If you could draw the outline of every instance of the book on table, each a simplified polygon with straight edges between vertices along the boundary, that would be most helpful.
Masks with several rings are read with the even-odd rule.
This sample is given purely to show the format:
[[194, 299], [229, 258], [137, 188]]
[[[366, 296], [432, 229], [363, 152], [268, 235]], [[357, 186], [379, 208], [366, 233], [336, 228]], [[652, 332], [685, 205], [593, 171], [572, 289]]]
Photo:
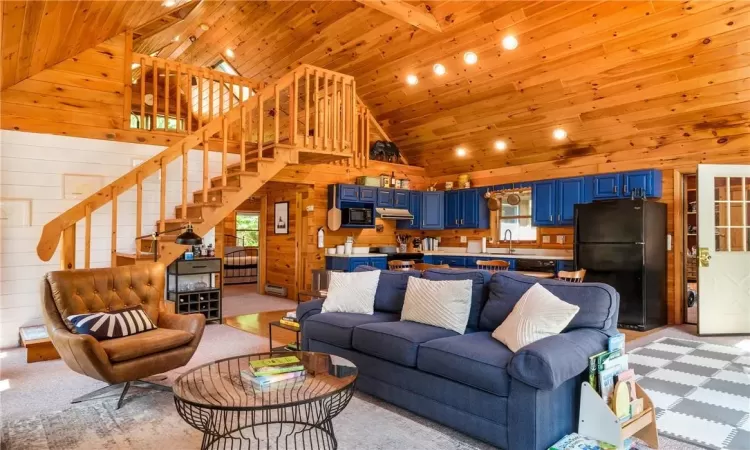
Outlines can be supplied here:
[[285, 318], [281, 318], [279, 322], [283, 325], [288, 327], [297, 329], [297, 331], [300, 327], [299, 323], [295, 321], [289, 320]]
[[264, 388], [283, 381], [292, 380], [302, 376], [306, 373], [304, 370], [297, 371], [264, 376], [254, 376], [251, 372], [243, 370], [241, 373], [242, 378], [251, 383], [256, 387]]
[[279, 357], [250, 361], [249, 366], [249, 372], [252, 376], [261, 377], [288, 373], [292, 373], [300, 371], [304, 371], [304, 366], [296, 356], [285, 356], [283, 357]]

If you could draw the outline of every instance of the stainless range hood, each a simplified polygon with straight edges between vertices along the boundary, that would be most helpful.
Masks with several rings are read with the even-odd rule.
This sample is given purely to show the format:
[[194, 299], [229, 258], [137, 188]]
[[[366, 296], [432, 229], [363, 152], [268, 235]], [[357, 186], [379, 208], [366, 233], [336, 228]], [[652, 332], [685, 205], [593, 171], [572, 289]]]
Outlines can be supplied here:
[[379, 218], [383, 219], [396, 220], [413, 220], [414, 216], [406, 209], [387, 208], [376, 208], [376, 212]]

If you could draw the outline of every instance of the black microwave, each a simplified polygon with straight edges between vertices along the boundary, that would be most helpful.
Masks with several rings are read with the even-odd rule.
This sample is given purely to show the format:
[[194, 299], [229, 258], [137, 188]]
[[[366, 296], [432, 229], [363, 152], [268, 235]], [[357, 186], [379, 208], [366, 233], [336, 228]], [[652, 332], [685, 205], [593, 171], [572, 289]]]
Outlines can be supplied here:
[[368, 208], [346, 208], [342, 210], [342, 224], [347, 225], [373, 225], [373, 213], [372, 209]]

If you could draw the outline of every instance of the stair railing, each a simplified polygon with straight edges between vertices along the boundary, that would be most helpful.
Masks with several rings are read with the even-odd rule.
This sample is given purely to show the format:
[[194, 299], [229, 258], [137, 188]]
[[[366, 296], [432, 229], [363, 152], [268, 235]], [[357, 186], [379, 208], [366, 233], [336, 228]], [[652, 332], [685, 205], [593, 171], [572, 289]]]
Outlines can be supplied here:
[[[230, 127], [236, 127], [239, 142], [231, 151], [240, 153], [239, 171], [246, 171], [252, 158], [263, 159], [265, 146], [285, 144], [298, 149], [351, 155], [353, 144], [357, 142], [358, 120], [355, 83], [352, 77], [312, 66], [302, 65], [273, 84], [262, 88], [241, 103], [216, 117], [63, 213], [45, 225], [37, 247], [37, 254], [43, 261], [50, 261], [62, 237], [61, 269], [76, 269], [76, 223], [85, 219], [85, 236], [84, 267], [89, 269], [91, 261], [91, 214], [108, 203], [112, 203], [111, 232], [111, 265], [117, 265], [118, 196], [135, 186], [136, 192], [136, 215], [135, 236], [142, 236], [143, 198], [143, 183], [146, 178], [160, 172], [160, 191], [158, 229], [164, 232], [166, 224], [167, 165], [182, 156], [181, 187], [181, 217], [187, 217], [188, 197], [188, 152], [199, 147], [202, 152], [202, 201], [207, 204], [211, 182], [209, 171], [209, 151], [221, 151], [221, 186], [227, 186], [228, 164], [227, 158], [230, 148]], [[282, 103], [286, 107], [287, 123], [282, 127], [280, 112]], [[219, 134], [221, 149], [213, 148], [212, 138]], [[140, 246], [136, 245], [136, 256], [140, 251]]]

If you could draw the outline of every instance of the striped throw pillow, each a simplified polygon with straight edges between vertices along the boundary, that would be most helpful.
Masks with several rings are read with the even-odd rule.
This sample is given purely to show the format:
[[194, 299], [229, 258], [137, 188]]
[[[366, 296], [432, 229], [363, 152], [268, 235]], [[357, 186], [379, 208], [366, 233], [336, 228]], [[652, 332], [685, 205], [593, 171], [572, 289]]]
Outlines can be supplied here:
[[123, 337], [155, 329], [157, 328], [148, 316], [143, 310], [141, 306], [136, 306], [114, 311], [72, 315], [68, 316], [68, 320], [74, 325], [77, 332], [81, 334], [87, 334], [92, 336], [98, 340], [102, 340]]

